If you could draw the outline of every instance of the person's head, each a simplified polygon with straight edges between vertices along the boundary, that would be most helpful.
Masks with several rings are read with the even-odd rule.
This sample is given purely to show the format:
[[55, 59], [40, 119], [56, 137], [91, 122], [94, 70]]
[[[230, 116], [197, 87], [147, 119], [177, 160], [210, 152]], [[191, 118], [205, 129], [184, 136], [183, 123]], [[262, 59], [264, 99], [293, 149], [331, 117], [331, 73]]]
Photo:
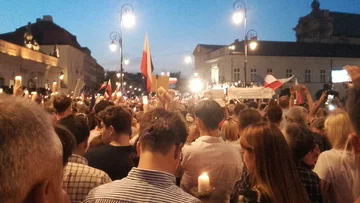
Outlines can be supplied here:
[[228, 141], [235, 141], [239, 139], [239, 132], [238, 123], [232, 119], [231, 118], [227, 120], [223, 123], [221, 130], [224, 134], [225, 136], [225, 140]]
[[306, 193], [301, 183], [294, 164], [289, 147], [284, 137], [279, 128], [272, 124], [265, 122], [260, 122], [262, 123], [253, 124], [247, 127], [244, 131], [240, 141], [243, 152], [243, 159], [250, 175], [251, 186], [259, 189], [262, 194], [271, 200], [271, 202], [308, 202]]
[[288, 124], [293, 123], [297, 123], [303, 125], [307, 125], [307, 111], [304, 107], [298, 106], [294, 106], [290, 108], [287, 115], [285, 117]]
[[235, 104], [229, 104], [227, 107], [227, 108], [229, 115], [231, 115], [236, 114], [234, 112]]
[[184, 120], [179, 114], [171, 112], [161, 108], [157, 108], [149, 112], [145, 113], [140, 121], [139, 141], [137, 147], [140, 158], [140, 162], [139, 167], [146, 162], [151, 162], [155, 160], [159, 160], [166, 161], [166, 164], [160, 163], [165, 167], [170, 167], [167, 169], [174, 173], [180, 161], [181, 154], [181, 150], [187, 138], [188, 134], [187, 128]]
[[89, 134], [90, 134], [89, 128], [86, 121], [83, 117], [71, 115], [71, 116], [66, 117], [59, 120], [59, 124], [60, 124], [70, 131], [75, 138], [76, 142], [76, 146], [73, 151], [73, 153], [82, 156], [84, 156], [85, 153], [87, 148]]
[[237, 103], [234, 108], [234, 112], [236, 116], [238, 116], [240, 112], [246, 109], [247, 109], [247, 105], [242, 103]]
[[280, 108], [285, 109], [289, 108], [289, 97], [287, 96], [281, 96], [279, 99], [279, 104]]
[[257, 109], [258, 107], [258, 103], [254, 101], [253, 101], [249, 103], [248, 106], [250, 108]]
[[254, 109], [245, 109], [239, 113], [238, 120], [238, 125], [240, 133], [248, 126], [255, 123], [261, 122], [262, 120], [261, 114], [256, 110]]
[[326, 135], [332, 146], [332, 148], [339, 149], [345, 149], [348, 139], [349, 134], [353, 132], [350, 119], [347, 113], [345, 112], [338, 112], [340, 113], [335, 113], [330, 115], [325, 121], [325, 126], [324, 124]]
[[53, 102], [53, 106], [56, 110], [57, 114], [61, 117], [65, 117], [71, 115], [72, 113], [72, 102], [71, 98], [68, 97], [64, 95], [59, 95], [61, 96], [55, 96]]
[[98, 117], [101, 122], [100, 127], [101, 134], [104, 142], [107, 143], [111, 141], [114, 137], [121, 136], [130, 136], [132, 131], [131, 132], [132, 117], [128, 110], [121, 106], [109, 106], [104, 110], [99, 113]]
[[57, 124], [57, 125], [54, 126], [55, 131], [59, 138], [62, 144], [63, 152], [63, 166], [65, 167], [68, 162], [68, 160], [71, 155], [73, 150], [76, 146], [76, 141], [73, 135], [69, 130], [62, 126]]
[[210, 100], [203, 100], [201, 101], [195, 106], [194, 111], [196, 118], [195, 122], [199, 129], [201, 134], [201, 131], [206, 131], [206, 132], [218, 130], [220, 122], [224, 119], [224, 114], [223, 110], [219, 104], [216, 101], [208, 99]]
[[270, 123], [272, 123], [278, 126], [280, 126], [280, 124], [282, 120], [282, 109], [280, 107], [276, 106], [269, 106], [271, 107], [267, 108], [266, 115], [266, 117]]
[[316, 133], [322, 136], [325, 136], [325, 132], [324, 125], [326, 118], [327, 117], [320, 117], [315, 119], [314, 119], [312, 123], [311, 124], [311, 128], [312, 132]]
[[324, 84], [323, 86], [323, 90], [327, 91], [330, 90], [331, 90], [331, 86], [328, 84]]
[[62, 147], [59, 139], [54, 130], [50, 117], [40, 105], [30, 100], [18, 97], [10, 96], [0, 96], [0, 156], [0, 172], [1, 176], [0, 187], [0, 202], [63, 202], [62, 180], [63, 164]]
[[292, 124], [287, 125], [286, 130], [286, 139], [290, 147], [295, 163], [297, 164], [301, 161], [308, 165], [312, 167], [316, 165], [315, 164], [320, 154], [320, 149], [316, 142], [315, 138], [310, 130], [306, 127], [305, 126], [294, 123]]
[[[354, 132], [349, 135], [349, 142], [350, 142], [353, 149], [356, 154], [360, 153], [360, 102], [360, 93], [359, 88], [355, 88], [351, 87], [353, 88], [348, 88], [348, 94], [347, 103], [346, 105], [352, 125]], [[358, 81], [353, 81], [354, 83], [358, 83]]]

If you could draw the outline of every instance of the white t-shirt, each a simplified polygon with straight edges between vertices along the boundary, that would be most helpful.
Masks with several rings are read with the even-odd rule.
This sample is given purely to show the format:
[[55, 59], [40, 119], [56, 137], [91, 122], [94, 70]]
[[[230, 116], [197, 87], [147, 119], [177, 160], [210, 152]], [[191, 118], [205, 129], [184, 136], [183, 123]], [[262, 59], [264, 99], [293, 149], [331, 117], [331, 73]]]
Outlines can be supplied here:
[[351, 151], [340, 150], [336, 149], [332, 149], [321, 153], [314, 169], [314, 172], [318, 174], [319, 178], [330, 184], [330, 189], [328, 193], [328, 198], [330, 203], [353, 203], [360, 195], [360, 161], [359, 156], [355, 156]]

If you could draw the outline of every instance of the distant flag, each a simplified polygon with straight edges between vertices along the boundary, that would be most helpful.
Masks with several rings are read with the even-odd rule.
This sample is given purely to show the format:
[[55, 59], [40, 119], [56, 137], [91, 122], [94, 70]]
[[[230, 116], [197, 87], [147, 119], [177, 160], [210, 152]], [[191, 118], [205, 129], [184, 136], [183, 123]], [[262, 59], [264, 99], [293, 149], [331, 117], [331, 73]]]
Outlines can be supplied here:
[[111, 99], [112, 93], [111, 82], [110, 78], [109, 81], [103, 83], [102, 85], [97, 92], [99, 92], [103, 90], [104, 90], [104, 97], [107, 98]]
[[150, 48], [148, 39], [148, 35], [146, 34], [145, 40], [143, 53], [142, 56], [142, 60], [140, 70], [141, 68], [141, 72], [146, 79], [146, 86], [147, 92], [151, 92], [152, 80], [152, 72], [154, 68], [153, 67], [152, 60], [150, 52]]
[[278, 89], [284, 84], [290, 81], [294, 76], [294, 75], [288, 78], [281, 79], [277, 79], [272, 75], [268, 74], [270, 75], [266, 75], [264, 79], [264, 87], [266, 88], [270, 88], [274, 90], [275, 92]]

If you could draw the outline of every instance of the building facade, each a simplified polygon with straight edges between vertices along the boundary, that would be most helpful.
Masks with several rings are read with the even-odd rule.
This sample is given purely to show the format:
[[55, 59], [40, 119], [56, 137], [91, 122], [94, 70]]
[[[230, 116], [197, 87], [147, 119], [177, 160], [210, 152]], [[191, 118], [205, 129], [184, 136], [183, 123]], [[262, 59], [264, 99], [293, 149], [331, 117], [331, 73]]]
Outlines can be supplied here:
[[[326, 84], [331, 83], [331, 71], [341, 69], [346, 65], [355, 65], [360, 66], [360, 46], [356, 45], [342, 44], [328, 44], [308, 43], [286, 42], [281, 42], [259, 41], [257, 49], [248, 53], [247, 72], [247, 82], [252, 82], [256, 84], [262, 84], [266, 75], [270, 74], [277, 78], [286, 78], [295, 75], [299, 83], [305, 84], [313, 95]], [[236, 41], [228, 46], [198, 45], [193, 52], [195, 60], [195, 70], [201, 78], [210, 83], [238, 82], [244, 81], [244, 46], [243, 41]], [[343, 86], [340, 84], [334, 87], [340, 92], [344, 92]], [[283, 86], [288, 87], [291, 83]]]
[[[31, 42], [32, 44], [36, 43], [39, 47], [39, 51], [58, 57], [58, 66], [63, 68], [62, 72], [65, 77], [60, 82], [61, 91], [64, 93], [69, 93], [75, 89], [76, 84], [79, 78], [81, 84], [85, 84], [91, 88], [98, 89], [104, 78], [104, 70], [91, 55], [91, 51], [86, 47], [81, 47], [77, 40], [76, 36], [73, 35], [63, 28], [54, 23], [51, 16], [43, 16], [42, 19], [37, 18], [35, 23], [29, 23], [28, 26], [24, 26], [17, 29], [13, 32], [2, 34], [0, 35], [0, 39], [22, 46], [26, 46], [27, 44], [24, 45], [24, 37], [28, 32], [33, 36]], [[46, 83], [40, 85], [40, 87], [44, 87]]]
[[51, 82], [60, 82], [59, 79], [60, 74], [63, 68], [59, 66], [59, 60], [57, 57], [51, 56], [36, 50], [29, 49], [23, 46], [16, 45], [0, 39], [0, 87], [10, 87], [14, 85], [14, 80], [15, 76], [22, 76], [22, 81], [23, 85], [27, 87], [32, 88], [44, 87], [44, 84], [48, 84]]

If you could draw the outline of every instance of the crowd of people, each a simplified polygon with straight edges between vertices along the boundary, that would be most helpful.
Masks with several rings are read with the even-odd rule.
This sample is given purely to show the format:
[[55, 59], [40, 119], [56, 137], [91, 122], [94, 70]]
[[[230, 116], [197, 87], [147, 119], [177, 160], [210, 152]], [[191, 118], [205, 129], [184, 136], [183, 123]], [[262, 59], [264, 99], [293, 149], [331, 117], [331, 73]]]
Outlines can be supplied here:
[[[89, 203], [183, 203], [187, 202], [236, 203], [246, 202], [269, 203], [303, 203], [307, 202], [320, 203], [360, 203], [360, 68], [351, 66], [345, 67], [352, 80], [348, 92], [346, 105], [339, 104], [335, 109], [327, 109], [327, 93], [323, 92], [317, 101], [313, 101], [312, 97], [303, 84], [297, 91], [292, 87], [289, 95], [263, 102], [230, 100], [225, 107], [221, 107], [215, 100], [205, 98], [193, 104], [185, 104], [173, 100], [169, 92], [161, 92], [153, 102], [140, 104], [126, 103], [121, 100], [100, 100], [91, 108], [88, 101], [79, 101], [65, 95], [54, 94], [48, 102], [42, 102], [23, 97], [20, 91], [15, 91], [13, 96], [0, 93], [0, 202], [7, 203], [25, 202], [76, 203], [80, 202]], [[200, 191], [200, 176], [206, 175], [209, 184], [206, 191]], [[299, 93], [304, 95], [307, 102], [300, 104], [294, 101]]]

